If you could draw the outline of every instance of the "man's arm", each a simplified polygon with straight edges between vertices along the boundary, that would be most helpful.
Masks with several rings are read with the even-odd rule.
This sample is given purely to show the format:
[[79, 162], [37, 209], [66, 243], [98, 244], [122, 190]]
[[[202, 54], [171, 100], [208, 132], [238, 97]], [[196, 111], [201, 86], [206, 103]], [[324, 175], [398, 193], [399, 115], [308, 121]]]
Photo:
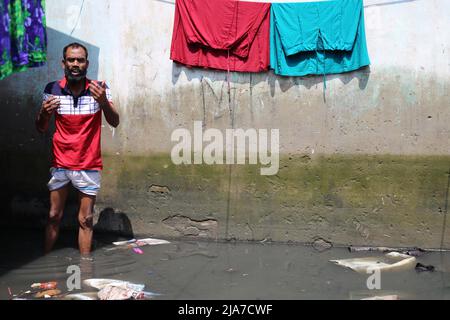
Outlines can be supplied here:
[[98, 102], [104, 113], [107, 121], [112, 127], [117, 128], [120, 123], [120, 119], [119, 114], [116, 109], [113, 103], [107, 99], [106, 90], [106, 83], [102, 82], [101, 86], [94, 82], [91, 82], [90, 89], [94, 99]]
[[37, 116], [35, 124], [37, 129], [40, 133], [44, 133], [48, 130], [49, 126], [49, 123], [52, 116], [56, 109], [59, 108], [60, 104], [60, 100], [56, 97], [52, 97], [47, 100], [43, 102], [42, 106]]
[[112, 127], [116, 128], [119, 126], [120, 122], [120, 118], [118, 113], [114, 105], [111, 101], [107, 101], [104, 105], [100, 105], [105, 115], [105, 117], [107, 121]]

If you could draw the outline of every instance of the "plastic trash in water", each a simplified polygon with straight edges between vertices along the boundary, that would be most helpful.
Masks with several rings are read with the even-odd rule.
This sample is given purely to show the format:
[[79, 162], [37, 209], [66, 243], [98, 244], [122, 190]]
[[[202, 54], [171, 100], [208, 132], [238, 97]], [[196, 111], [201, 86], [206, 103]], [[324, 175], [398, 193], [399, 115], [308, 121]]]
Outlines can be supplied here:
[[130, 288], [125, 284], [112, 284], [105, 287], [97, 293], [100, 300], [140, 300], [151, 299], [155, 297], [161, 295], [152, 292], [144, 291], [137, 291]]
[[135, 239], [132, 239], [130, 240], [118, 242], [113, 242], [113, 245], [118, 246], [122, 246], [134, 243], [138, 240]]
[[155, 245], [170, 244], [170, 242], [165, 240], [155, 239], [151, 238], [148, 238], [144, 239], [133, 239], [126, 241], [117, 242], [113, 242], [113, 245], [118, 246], [145, 246], [149, 245], [150, 246]]
[[31, 288], [36, 289], [42, 289], [51, 290], [56, 288], [58, 284], [57, 282], [49, 282], [45, 283], [35, 283], [31, 285]]
[[137, 284], [126, 281], [111, 279], [88, 279], [83, 281], [84, 284], [95, 289], [100, 290], [109, 285], [117, 285], [117, 286], [125, 284], [127, 287], [135, 291], [144, 291], [145, 287], [145, 285], [141, 284]]
[[98, 292], [98, 296], [100, 300], [127, 300], [131, 299], [138, 300], [142, 300], [146, 297], [142, 291], [137, 291], [130, 288], [125, 284], [112, 284], [105, 287]]
[[95, 288], [99, 290], [95, 297], [93, 297], [92, 293], [85, 294], [71, 295], [66, 296], [66, 299], [75, 300], [84, 300], [85, 296], [87, 295], [94, 300], [96, 299], [105, 300], [131, 300], [129, 299], [140, 300], [151, 299], [157, 296], [162, 295], [148, 291], [144, 291], [145, 285], [141, 284], [137, 284], [126, 281], [117, 280], [111, 279], [86, 279], [83, 283], [88, 286]]
[[113, 242], [114, 247], [104, 249], [107, 251], [113, 251], [121, 249], [130, 249], [142, 247], [147, 246], [154, 246], [159, 245], [170, 244], [170, 242], [165, 240], [147, 238], [145, 239], [137, 239], [139, 240], [134, 239], [118, 242]]
[[46, 298], [46, 299], [50, 298], [54, 296], [57, 296], [61, 294], [61, 292], [60, 290], [56, 290], [52, 289], [54, 290], [48, 290], [41, 292], [36, 293], [34, 296], [36, 298]]
[[157, 245], [170, 244], [170, 242], [169, 241], [157, 239], [148, 238], [146, 239], [140, 239], [136, 241], [136, 245], [137, 244], [140, 246], [147, 246], [145, 245], [152, 246]]
[[133, 248], [133, 250], [136, 254], [143, 255], [144, 253], [144, 251], [142, 249], [138, 248]]
[[402, 271], [407, 270], [414, 269], [416, 262], [416, 258], [414, 257], [396, 252], [391, 252], [382, 257], [372, 257], [351, 259], [339, 260], [333, 260], [329, 261], [341, 266], [346, 267], [351, 269], [357, 272], [365, 274], [372, 270], [389, 271]]

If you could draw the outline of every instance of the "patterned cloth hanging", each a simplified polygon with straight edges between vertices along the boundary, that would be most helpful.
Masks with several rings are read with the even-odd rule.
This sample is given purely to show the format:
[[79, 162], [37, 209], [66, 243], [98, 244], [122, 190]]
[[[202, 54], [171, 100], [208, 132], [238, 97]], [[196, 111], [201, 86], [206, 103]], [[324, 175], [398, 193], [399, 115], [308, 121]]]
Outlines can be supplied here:
[[45, 0], [0, 0], [0, 80], [5, 78], [15, 72], [25, 71], [29, 68], [42, 66], [46, 61], [47, 55], [46, 53], [47, 43], [45, 9]]

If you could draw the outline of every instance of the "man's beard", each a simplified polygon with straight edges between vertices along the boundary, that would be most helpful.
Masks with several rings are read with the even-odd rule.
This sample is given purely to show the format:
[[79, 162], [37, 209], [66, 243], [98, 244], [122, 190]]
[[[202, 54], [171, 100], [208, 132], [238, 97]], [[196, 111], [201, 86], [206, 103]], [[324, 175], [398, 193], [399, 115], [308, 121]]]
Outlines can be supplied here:
[[71, 82], [77, 82], [81, 81], [85, 79], [87, 74], [87, 70], [85, 68], [84, 70], [80, 69], [75, 69], [79, 72], [77, 75], [73, 75], [70, 69], [66, 68], [65, 69], [65, 75], [68, 81]]

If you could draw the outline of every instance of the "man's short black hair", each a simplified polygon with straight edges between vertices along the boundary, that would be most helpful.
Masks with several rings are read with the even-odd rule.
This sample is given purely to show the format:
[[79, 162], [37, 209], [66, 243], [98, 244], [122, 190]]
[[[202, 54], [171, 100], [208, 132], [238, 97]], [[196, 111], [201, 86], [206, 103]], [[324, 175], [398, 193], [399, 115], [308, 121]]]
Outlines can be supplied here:
[[86, 60], [88, 57], [88, 52], [87, 48], [83, 45], [77, 42], [74, 42], [64, 47], [63, 51], [63, 55], [64, 61], [66, 58], [66, 54], [68, 49], [71, 48], [82, 48], [86, 53]]

